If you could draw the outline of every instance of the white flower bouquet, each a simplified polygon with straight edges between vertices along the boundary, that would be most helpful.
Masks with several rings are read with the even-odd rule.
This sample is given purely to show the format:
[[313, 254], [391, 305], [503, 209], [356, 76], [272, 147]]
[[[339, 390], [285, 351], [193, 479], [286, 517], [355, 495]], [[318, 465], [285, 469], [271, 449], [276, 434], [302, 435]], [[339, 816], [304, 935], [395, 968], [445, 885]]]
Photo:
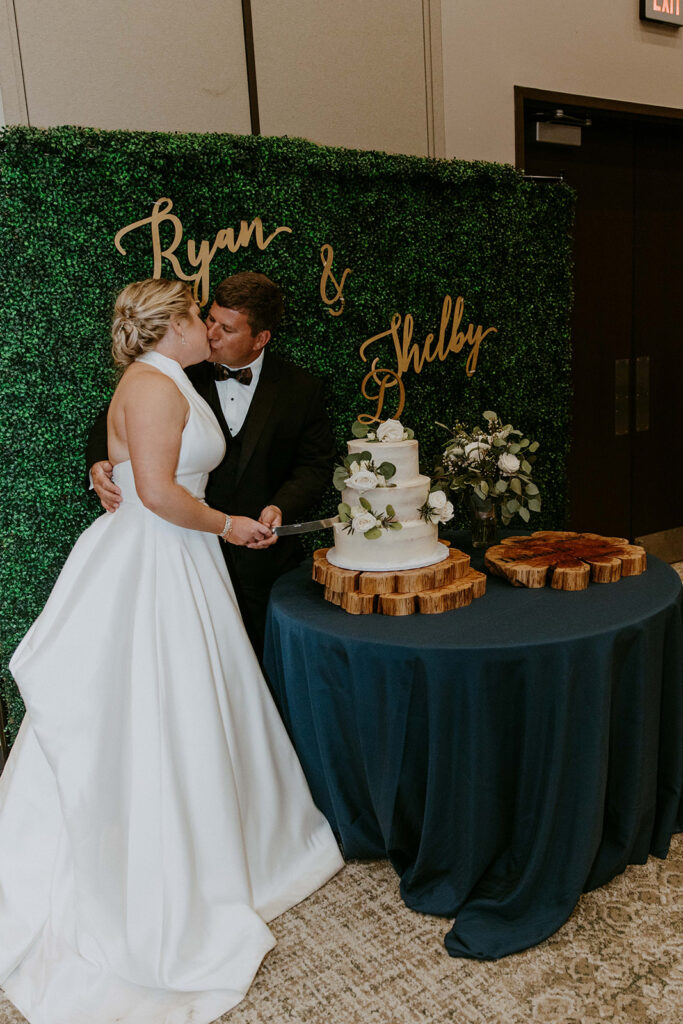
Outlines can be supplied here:
[[452, 435], [445, 448], [441, 464], [436, 471], [437, 480], [444, 483], [463, 500], [468, 499], [475, 508], [481, 508], [490, 504], [499, 508], [501, 522], [507, 526], [516, 514], [527, 524], [531, 512], [541, 511], [540, 491], [532, 479], [532, 467], [539, 444], [526, 438], [510, 424], [503, 425], [495, 411], [487, 411], [482, 414], [487, 426], [483, 429], [471, 429], [459, 423], [452, 429]]

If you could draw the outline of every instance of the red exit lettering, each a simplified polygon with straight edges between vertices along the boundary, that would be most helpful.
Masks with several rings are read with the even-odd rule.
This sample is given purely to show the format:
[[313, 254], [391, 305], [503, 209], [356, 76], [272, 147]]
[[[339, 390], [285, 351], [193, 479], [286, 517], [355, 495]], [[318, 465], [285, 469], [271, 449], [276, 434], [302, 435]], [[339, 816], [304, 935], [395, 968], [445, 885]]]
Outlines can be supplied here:
[[680, 0], [661, 0], [661, 3], [657, 0], [653, 0], [653, 10], [662, 13], [668, 13], [678, 15], [680, 15]]

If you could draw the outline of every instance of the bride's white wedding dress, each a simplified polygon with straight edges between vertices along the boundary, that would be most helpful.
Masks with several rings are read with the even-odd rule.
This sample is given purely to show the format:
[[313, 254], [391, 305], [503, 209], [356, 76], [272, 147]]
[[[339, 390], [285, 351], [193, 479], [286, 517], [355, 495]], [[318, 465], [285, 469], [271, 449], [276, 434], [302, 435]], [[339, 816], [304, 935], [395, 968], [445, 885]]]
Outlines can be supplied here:
[[[130, 462], [114, 469], [124, 499], [116, 513], [102, 515], [77, 541], [44, 609], [16, 651], [11, 664], [28, 712], [0, 782], [0, 987], [32, 1024], [207, 1024], [240, 1001], [274, 939], [265, 923], [308, 896], [343, 865], [329, 826], [316, 807], [247, 638], [216, 536], [173, 526], [146, 509], [138, 498]], [[197, 395], [178, 363], [153, 351], [141, 359], [172, 378], [190, 404], [176, 478], [192, 495], [202, 498], [209, 470], [223, 457], [224, 439], [209, 406]]]

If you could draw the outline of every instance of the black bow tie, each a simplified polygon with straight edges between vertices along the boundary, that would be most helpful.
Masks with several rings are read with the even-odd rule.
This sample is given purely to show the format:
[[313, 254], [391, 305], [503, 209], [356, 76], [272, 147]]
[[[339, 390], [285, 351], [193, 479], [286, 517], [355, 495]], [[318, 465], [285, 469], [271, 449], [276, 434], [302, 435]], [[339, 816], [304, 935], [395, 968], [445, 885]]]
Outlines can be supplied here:
[[239, 383], [246, 386], [250, 386], [252, 379], [252, 371], [250, 367], [246, 367], [238, 369], [232, 370], [226, 366], [219, 364], [214, 364], [214, 374], [215, 380], [220, 381], [231, 379], [235, 379]]

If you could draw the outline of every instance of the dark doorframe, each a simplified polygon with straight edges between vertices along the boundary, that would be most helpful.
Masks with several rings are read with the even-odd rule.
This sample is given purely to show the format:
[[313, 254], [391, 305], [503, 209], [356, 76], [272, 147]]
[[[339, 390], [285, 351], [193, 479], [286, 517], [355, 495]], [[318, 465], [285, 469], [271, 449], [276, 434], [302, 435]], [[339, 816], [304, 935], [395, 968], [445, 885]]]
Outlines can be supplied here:
[[[516, 168], [532, 176], [551, 177], [560, 173], [578, 190], [575, 233], [575, 283], [573, 377], [575, 393], [570, 464], [570, 527], [636, 536], [654, 553], [671, 560], [683, 559], [683, 473], [676, 482], [675, 466], [683, 465], [683, 447], [675, 413], [683, 386], [682, 291], [657, 268], [683, 264], [683, 110], [515, 86]], [[550, 144], [537, 136], [534, 125], [560, 109], [577, 123], [588, 118], [579, 146]], [[599, 435], [602, 466], [593, 452]], [[672, 198], [663, 205], [659, 197], [665, 191]], [[649, 403], [643, 397], [652, 379]], [[621, 429], [614, 424], [617, 413], [621, 414]], [[617, 366], [623, 379], [617, 388]]]
[[515, 125], [515, 167], [524, 173], [525, 167], [525, 103], [537, 102], [543, 104], [551, 103], [562, 109], [578, 107], [636, 118], [656, 118], [664, 121], [683, 122], [683, 109], [663, 107], [612, 100], [575, 94], [561, 93], [518, 86], [514, 86]]

